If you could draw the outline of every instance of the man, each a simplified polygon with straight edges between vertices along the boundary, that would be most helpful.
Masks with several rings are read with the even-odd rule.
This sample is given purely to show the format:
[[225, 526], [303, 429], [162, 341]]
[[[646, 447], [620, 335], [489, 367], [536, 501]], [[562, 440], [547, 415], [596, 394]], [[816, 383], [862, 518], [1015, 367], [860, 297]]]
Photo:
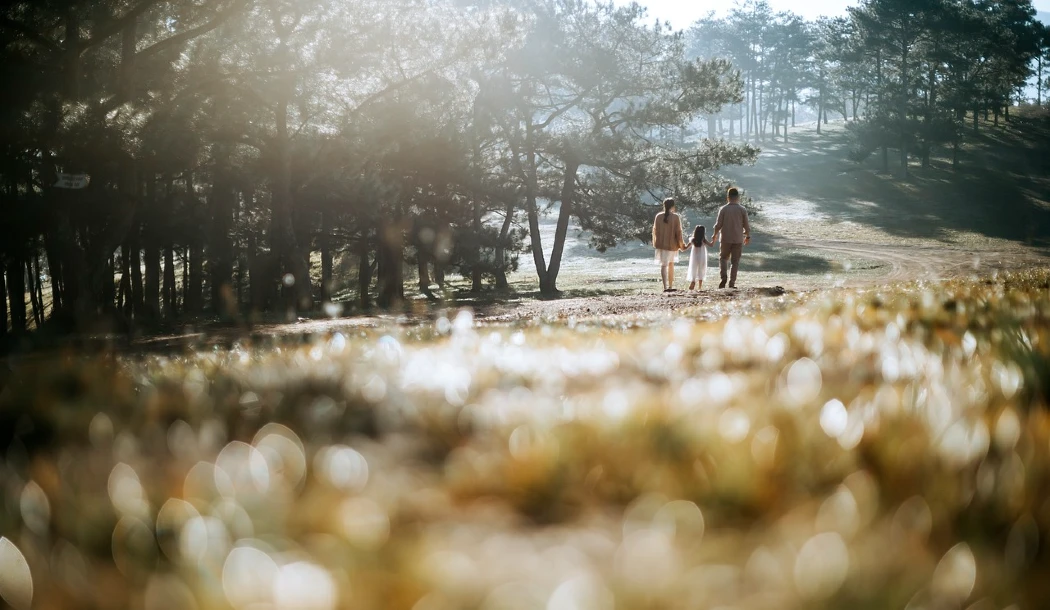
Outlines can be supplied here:
[[[728, 280], [730, 288], [735, 289], [743, 247], [750, 244], [751, 236], [751, 230], [747, 211], [740, 204], [740, 194], [738, 188], [729, 188], [727, 195], [728, 203], [719, 210], [716, 224], [713, 231], [716, 239], [720, 239], [720, 266], [721, 282], [718, 288], [725, 289]], [[732, 268], [731, 275], [726, 276], [730, 263]]]

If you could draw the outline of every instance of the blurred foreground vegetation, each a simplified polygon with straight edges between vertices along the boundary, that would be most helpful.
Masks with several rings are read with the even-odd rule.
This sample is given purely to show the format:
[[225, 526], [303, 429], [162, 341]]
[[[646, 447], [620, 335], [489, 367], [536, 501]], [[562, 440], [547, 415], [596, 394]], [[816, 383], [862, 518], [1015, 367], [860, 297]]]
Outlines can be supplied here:
[[700, 322], [705, 310], [663, 320], [618, 318], [518, 327], [477, 325], [466, 311], [437, 319], [434, 325], [163, 356], [66, 356], [11, 361], [0, 391], [0, 594], [15, 608], [357, 608], [430, 610], [468, 608], [967, 608], [1044, 607], [1049, 603], [1047, 535], [1050, 531], [1050, 272], [1042, 270], [988, 279], [787, 296], [735, 304], [723, 322]]

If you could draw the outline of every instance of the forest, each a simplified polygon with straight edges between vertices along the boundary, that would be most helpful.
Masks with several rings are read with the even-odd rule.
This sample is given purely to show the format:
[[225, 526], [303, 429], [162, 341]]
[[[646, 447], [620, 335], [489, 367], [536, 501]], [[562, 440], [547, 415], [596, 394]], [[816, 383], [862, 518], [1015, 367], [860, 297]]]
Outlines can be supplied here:
[[[345, 312], [397, 307], [417, 293], [437, 302], [452, 283], [472, 292], [507, 289], [507, 273], [521, 265], [533, 268], [540, 294], [556, 294], [570, 225], [583, 229], [598, 252], [645, 237], [657, 202], [672, 194], [683, 207], [710, 210], [725, 194], [720, 168], [754, 162], [763, 142], [788, 139], [798, 121], [845, 119], [852, 135], [851, 160], [880, 156], [883, 170], [906, 174], [911, 159], [928, 165], [934, 151], [957, 151], [985, 116], [1008, 122], [1012, 108], [1034, 92], [1042, 106], [1050, 39], [1029, 0], [865, 0], [846, 16], [810, 22], [750, 0], [679, 33], [649, 17], [644, 7], [559, 0], [35, 0], [5, 2], [0, 11], [0, 130], [0, 198], [4, 221], [0, 225], [0, 332], [18, 334], [50, 324], [67, 331], [103, 320], [148, 328], [169, 320], [208, 316], [231, 320], [247, 313]], [[550, 213], [558, 218], [552, 244], [542, 241], [539, 223]]]
[[[840, 16], [809, 21], [756, 0], [741, 1], [678, 31], [639, 4], [585, 0], [2, 0], [0, 9], [0, 607], [18, 610], [321, 610], [988, 609], [1050, 608], [1050, 107], [1050, 36], [1031, 0], [858, 0]], [[658, 292], [666, 257], [649, 242], [656, 212], [672, 196], [692, 245], [687, 267]], [[742, 188], [748, 243], [711, 243], [729, 185]], [[718, 287], [718, 263], [742, 255], [740, 286]]]

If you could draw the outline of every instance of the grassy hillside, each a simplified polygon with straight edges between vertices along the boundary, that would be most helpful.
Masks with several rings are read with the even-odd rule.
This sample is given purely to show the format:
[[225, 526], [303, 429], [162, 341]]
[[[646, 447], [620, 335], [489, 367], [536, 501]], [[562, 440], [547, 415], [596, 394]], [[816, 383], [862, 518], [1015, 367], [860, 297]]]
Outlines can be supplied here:
[[878, 153], [859, 166], [846, 160], [848, 135], [841, 123], [826, 126], [824, 135], [817, 135], [811, 124], [791, 135], [791, 144], [766, 143], [762, 160], [754, 167], [735, 174], [766, 210], [771, 233], [811, 230], [813, 236], [823, 237], [828, 227], [837, 227], [832, 233], [866, 241], [929, 239], [952, 245], [980, 247], [1002, 240], [1037, 246], [1050, 245], [1050, 114], [1028, 110], [997, 127], [982, 121], [979, 133], [967, 133], [958, 168], [953, 170], [949, 150], [936, 151], [930, 168], [922, 168], [917, 159], [911, 161], [908, 178], [900, 178], [899, 152], [890, 149], [890, 173], [883, 173]]

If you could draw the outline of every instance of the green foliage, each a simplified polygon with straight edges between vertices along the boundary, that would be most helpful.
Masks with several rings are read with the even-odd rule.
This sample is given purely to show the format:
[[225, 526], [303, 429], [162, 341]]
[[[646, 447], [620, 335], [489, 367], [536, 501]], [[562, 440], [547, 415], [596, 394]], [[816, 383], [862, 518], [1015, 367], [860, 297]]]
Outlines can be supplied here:
[[[154, 248], [183, 252], [192, 270], [184, 283], [168, 268], [164, 289], [168, 301], [175, 290], [206, 294], [212, 311], [224, 314], [265, 308], [309, 309], [326, 297], [335, 255], [359, 259], [359, 287], [360, 303], [369, 304], [373, 278], [385, 305], [404, 299], [404, 263], [492, 276], [498, 285], [515, 265], [525, 219], [561, 199], [565, 170], [658, 177], [663, 183], [642, 180], [625, 201], [639, 207], [650, 188], [695, 190], [702, 176], [686, 176], [687, 170], [703, 168], [705, 178], [721, 164], [747, 160], [750, 153], [710, 153], [671, 141], [699, 114], [739, 100], [739, 80], [727, 61], [687, 61], [682, 36], [644, 24], [644, 9], [565, 0], [484, 3], [359, 0], [181, 0], [174, 2], [109, 0], [101, 2], [9, 2], [0, 11], [0, 49], [5, 77], [23, 83], [0, 96], [6, 162], [0, 172], [27, 201], [39, 196], [47, 216], [43, 227], [11, 215], [19, 242], [44, 245], [55, 306], [85, 318], [117, 308], [140, 321], [155, 321], [159, 266], [147, 261], [142, 272], [131, 267], [144, 256], [154, 262]], [[57, 173], [89, 173], [93, 186], [84, 192], [59, 192], [51, 186]], [[434, 230], [455, 242], [432, 252], [421, 232]], [[316, 249], [324, 259], [320, 291], [307, 261]], [[271, 293], [290, 276], [281, 303]], [[615, 232], [619, 237], [638, 230], [634, 225]], [[186, 306], [198, 315], [204, 303]], [[545, 124], [525, 126], [541, 115]]]

